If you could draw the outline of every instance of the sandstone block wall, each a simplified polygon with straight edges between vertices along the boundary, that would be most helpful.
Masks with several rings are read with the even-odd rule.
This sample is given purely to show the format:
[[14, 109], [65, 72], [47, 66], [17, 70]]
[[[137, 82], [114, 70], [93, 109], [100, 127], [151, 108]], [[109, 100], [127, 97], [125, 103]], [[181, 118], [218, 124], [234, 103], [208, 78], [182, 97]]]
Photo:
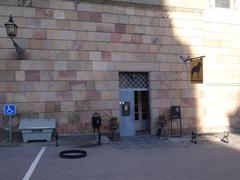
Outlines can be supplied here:
[[[93, 3], [81, 2], [75, 5], [72, 1], [52, 0], [45, 0], [41, 1], [33, 0], [30, 7], [24, 7], [18, 6], [18, 0], [0, 2], [0, 98], [1, 107], [4, 103], [16, 103], [18, 111], [15, 126], [21, 118], [34, 116], [55, 118], [58, 123], [58, 129], [62, 132], [68, 132], [79, 131], [83, 132], [91, 130], [90, 119], [93, 113], [97, 111], [102, 115], [104, 120], [103, 125], [107, 130], [109, 116], [119, 116], [119, 72], [149, 72], [150, 84], [151, 133], [155, 134], [155, 122], [159, 114], [168, 112], [171, 105], [180, 105], [182, 109], [183, 126], [186, 130], [197, 127], [203, 129], [219, 128], [239, 125], [239, 72], [239, 25], [214, 20], [214, 14], [203, 8], [207, 5], [203, 3], [199, 6], [189, 0], [185, 9], [181, 3], [173, 1], [164, 2], [158, 6], [144, 6], [135, 4], [103, 3]], [[195, 57], [204, 55], [204, 84], [194, 84], [190, 83], [189, 63], [183, 63], [179, 57], [181, 55]], [[17, 60], [15, 51], [6, 33], [4, 25], [8, 20], [11, 13], [18, 26], [17, 42], [26, 49], [26, 60]], [[164, 9], [160, 6], [171, 6], [173, 3], [175, 7]], [[6, 126], [7, 120], [0, 122], [1, 127]]]

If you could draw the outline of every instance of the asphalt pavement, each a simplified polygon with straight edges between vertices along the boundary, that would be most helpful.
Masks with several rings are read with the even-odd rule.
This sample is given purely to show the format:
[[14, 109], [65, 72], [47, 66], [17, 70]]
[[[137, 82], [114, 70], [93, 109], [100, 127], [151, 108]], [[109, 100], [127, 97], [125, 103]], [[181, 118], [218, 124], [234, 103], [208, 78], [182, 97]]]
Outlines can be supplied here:
[[[227, 180], [240, 180], [240, 174], [239, 168], [240, 164], [240, 148], [238, 144], [226, 144], [219, 141], [213, 141], [201, 142], [197, 144], [190, 143], [189, 139], [180, 138], [176, 139], [161, 140], [157, 137], [146, 136], [142, 137], [127, 138], [120, 142], [113, 142], [99, 146], [85, 147], [80, 147], [77, 145], [72, 145], [55, 147], [54, 144], [45, 143], [10, 146], [0, 146], [0, 179], [9, 180], [27, 179], [36, 180], [128, 180]], [[84, 158], [78, 159], [64, 159], [59, 157], [59, 152], [65, 150], [71, 149], [81, 149], [87, 151], [88, 155]], [[31, 178], [26, 178], [26, 174]]]

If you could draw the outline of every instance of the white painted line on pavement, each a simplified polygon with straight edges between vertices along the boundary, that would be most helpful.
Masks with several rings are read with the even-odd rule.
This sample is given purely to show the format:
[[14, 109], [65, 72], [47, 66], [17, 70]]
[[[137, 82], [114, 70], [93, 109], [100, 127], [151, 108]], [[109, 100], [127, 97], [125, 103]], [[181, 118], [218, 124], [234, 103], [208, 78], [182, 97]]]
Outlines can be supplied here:
[[46, 148], [47, 147], [43, 147], [38, 154], [33, 162], [25, 175], [22, 180], [29, 180], [38, 163]]

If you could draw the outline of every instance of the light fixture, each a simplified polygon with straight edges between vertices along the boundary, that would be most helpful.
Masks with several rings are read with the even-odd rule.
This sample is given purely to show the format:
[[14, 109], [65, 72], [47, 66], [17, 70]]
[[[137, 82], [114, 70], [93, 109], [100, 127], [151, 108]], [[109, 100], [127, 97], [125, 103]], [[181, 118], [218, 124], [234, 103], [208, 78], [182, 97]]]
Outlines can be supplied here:
[[13, 43], [14, 46], [16, 50], [18, 59], [25, 59], [25, 50], [18, 45], [14, 40], [13, 38], [16, 37], [17, 33], [17, 29], [18, 27], [15, 23], [13, 19], [12, 15], [10, 15], [8, 23], [5, 24], [6, 30], [9, 37]]

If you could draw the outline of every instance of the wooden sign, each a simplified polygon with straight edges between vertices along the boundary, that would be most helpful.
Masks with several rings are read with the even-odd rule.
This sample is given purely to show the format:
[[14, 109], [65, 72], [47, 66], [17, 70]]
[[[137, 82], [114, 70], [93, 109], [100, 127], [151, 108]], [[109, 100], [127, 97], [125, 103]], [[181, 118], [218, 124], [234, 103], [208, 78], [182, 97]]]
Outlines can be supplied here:
[[200, 59], [195, 59], [191, 61], [190, 66], [190, 74], [191, 82], [194, 83], [203, 83], [203, 63], [202, 58], [198, 58]]

